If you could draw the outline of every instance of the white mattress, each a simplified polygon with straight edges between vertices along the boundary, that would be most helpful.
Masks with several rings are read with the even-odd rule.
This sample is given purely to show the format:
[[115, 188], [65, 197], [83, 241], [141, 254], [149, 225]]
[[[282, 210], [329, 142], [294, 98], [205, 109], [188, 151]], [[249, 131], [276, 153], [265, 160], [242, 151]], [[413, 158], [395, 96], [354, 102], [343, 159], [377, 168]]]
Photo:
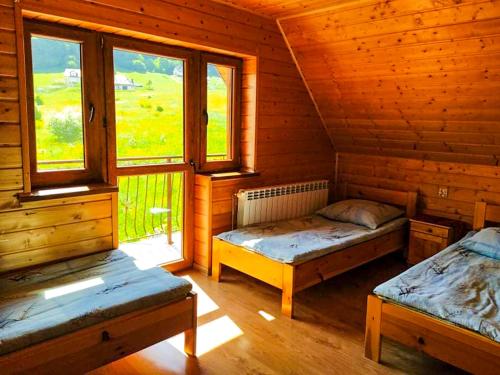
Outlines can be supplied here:
[[407, 222], [407, 218], [399, 218], [391, 221], [374, 230], [354, 224], [330, 220], [318, 215], [313, 215], [290, 220], [254, 225], [219, 234], [217, 238], [283, 263], [296, 264], [328, 254], [375, 238], [396, 230], [404, 226]]

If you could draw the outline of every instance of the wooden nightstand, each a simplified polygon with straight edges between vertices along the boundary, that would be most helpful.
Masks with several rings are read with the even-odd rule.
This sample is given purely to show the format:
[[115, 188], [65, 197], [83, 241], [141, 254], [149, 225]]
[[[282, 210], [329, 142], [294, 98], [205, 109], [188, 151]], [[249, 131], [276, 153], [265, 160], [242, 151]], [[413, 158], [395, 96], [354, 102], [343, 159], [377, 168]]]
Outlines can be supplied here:
[[419, 216], [410, 220], [410, 236], [407, 262], [412, 265], [416, 264], [434, 255], [459, 239], [465, 234], [466, 230], [465, 223], [458, 221], [442, 218], [430, 216]]

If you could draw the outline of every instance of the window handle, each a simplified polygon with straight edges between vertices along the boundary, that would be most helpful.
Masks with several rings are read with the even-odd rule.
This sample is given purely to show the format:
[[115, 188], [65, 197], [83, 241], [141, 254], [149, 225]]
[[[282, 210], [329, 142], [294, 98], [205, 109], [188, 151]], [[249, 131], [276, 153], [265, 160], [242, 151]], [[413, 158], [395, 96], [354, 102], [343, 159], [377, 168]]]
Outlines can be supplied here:
[[89, 109], [89, 123], [92, 123], [94, 119], [95, 115], [95, 108], [93, 104], [91, 102]]
[[203, 112], [203, 116], [204, 126], [208, 126], [209, 121], [209, 117], [208, 113], [206, 109], [204, 109]]

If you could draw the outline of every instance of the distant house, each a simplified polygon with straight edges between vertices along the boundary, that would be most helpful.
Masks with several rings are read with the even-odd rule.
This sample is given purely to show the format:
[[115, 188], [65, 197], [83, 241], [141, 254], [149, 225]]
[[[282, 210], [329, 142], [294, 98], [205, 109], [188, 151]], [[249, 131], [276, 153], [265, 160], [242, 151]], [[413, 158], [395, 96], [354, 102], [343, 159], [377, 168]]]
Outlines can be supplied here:
[[74, 69], [66, 68], [64, 71], [64, 77], [66, 86], [73, 86], [80, 83], [81, 81], [81, 73], [80, 69]]
[[178, 65], [177, 64], [173, 70], [173, 75], [178, 77], [182, 77], [184, 73], [184, 69], [183, 65], [179, 65], [181, 64]]
[[[142, 85], [135, 84], [133, 80], [128, 78], [122, 74], [116, 74], [114, 78], [114, 84], [115, 90], [132, 90], [136, 87], [140, 87]], [[81, 82], [81, 69], [72, 69], [68, 68], [64, 70], [64, 74], [65, 82], [66, 86], [73, 86]]]
[[114, 84], [115, 90], [132, 90], [136, 87], [138, 87], [139, 86], [135, 84], [133, 80], [128, 78], [124, 75], [120, 74], [116, 74], [114, 78]]

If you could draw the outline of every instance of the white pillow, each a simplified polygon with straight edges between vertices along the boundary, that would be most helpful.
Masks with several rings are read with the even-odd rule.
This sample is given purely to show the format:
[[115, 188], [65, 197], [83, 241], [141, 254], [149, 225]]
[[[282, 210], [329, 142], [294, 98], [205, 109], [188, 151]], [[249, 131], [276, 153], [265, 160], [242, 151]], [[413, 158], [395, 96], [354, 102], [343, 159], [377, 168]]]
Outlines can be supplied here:
[[367, 200], [355, 199], [350, 199], [337, 202], [317, 211], [316, 213], [332, 220], [352, 223], [365, 226], [371, 229], [375, 229], [381, 225], [404, 214], [404, 211], [396, 207], [381, 203]]
[[481, 230], [475, 234], [471, 237], [463, 241], [461, 245], [467, 249], [474, 252], [495, 259], [500, 260], [500, 227], [490, 227]]

